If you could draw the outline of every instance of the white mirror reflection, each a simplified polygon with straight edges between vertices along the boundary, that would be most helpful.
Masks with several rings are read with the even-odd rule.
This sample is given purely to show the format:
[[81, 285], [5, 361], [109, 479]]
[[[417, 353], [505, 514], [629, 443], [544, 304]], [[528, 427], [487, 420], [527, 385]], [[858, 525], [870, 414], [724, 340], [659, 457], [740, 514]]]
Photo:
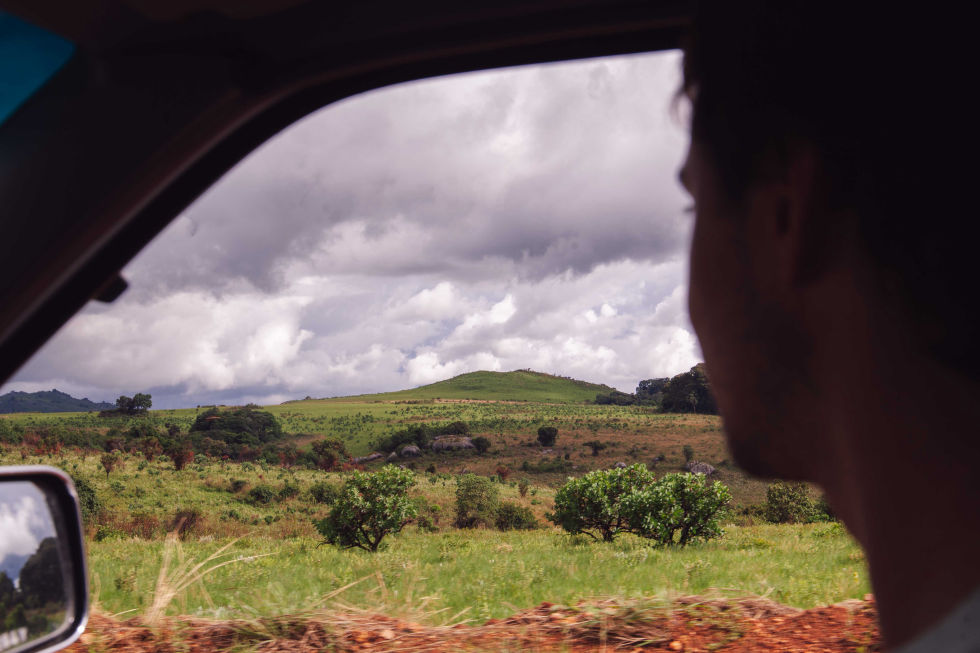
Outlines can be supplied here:
[[0, 651], [13, 651], [58, 629], [65, 622], [67, 606], [65, 575], [58, 544], [54, 518], [42, 489], [32, 482], [20, 480], [0, 483]]

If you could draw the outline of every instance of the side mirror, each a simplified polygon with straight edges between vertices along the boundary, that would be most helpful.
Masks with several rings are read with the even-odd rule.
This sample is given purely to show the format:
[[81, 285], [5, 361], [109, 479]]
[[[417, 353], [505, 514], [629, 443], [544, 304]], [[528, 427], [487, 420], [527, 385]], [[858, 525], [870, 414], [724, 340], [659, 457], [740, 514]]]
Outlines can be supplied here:
[[0, 467], [0, 653], [21, 653], [57, 650], [70, 644], [81, 634], [87, 621], [88, 593], [82, 526], [77, 495], [69, 477], [59, 469], [43, 466]]

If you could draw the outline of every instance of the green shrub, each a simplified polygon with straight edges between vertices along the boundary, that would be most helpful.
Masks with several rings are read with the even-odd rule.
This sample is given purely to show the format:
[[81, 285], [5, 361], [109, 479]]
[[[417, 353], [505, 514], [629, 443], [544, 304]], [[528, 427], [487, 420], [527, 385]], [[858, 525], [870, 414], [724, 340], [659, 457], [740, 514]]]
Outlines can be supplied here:
[[108, 525], [101, 525], [97, 530], [94, 536], [95, 542], [100, 542], [117, 539], [122, 539], [126, 537], [125, 533], [115, 527]]
[[547, 447], [555, 446], [554, 445], [557, 439], [558, 431], [556, 427], [548, 426], [541, 426], [537, 432], [537, 437], [538, 441], [542, 446]]
[[244, 489], [248, 485], [248, 481], [243, 479], [231, 479], [229, 487], [229, 491], [233, 493], [237, 493]]
[[201, 520], [202, 516], [201, 512], [195, 508], [190, 508], [177, 510], [168, 530], [177, 533], [180, 538], [184, 539], [193, 533]]
[[380, 471], [373, 473], [355, 471], [345, 482], [337, 500], [327, 518], [314, 522], [315, 529], [324, 537], [324, 542], [346, 548], [360, 548], [366, 551], [376, 552], [385, 535], [399, 532], [408, 522], [417, 516], [417, 509], [414, 503], [408, 496], [408, 491], [416, 482], [414, 473], [393, 465], [385, 465]]
[[510, 530], [529, 530], [537, 528], [539, 525], [531, 509], [513, 502], [502, 502], [498, 508], [495, 522], [496, 528], [503, 531]]
[[479, 436], [472, 439], [472, 442], [476, 448], [477, 452], [481, 455], [490, 449], [491, 441], [484, 436]]
[[81, 477], [73, 476], [72, 478], [79, 501], [83, 521], [90, 521], [97, 517], [102, 510], [102, 505], [93, 486], [88, 481]]
[[249, 490], [246, 496], [246, 502], [253, 504], [268, 504], [276, 500], [278, 493], [271, 487], [267, 485], [258, 485]]
[[438, 529], [433, 520], [428, 514], [420, 514], [416, 519], [416, 526], [420, 531], [429, 533], [438, 531]]
[[530, 481], [526, 477], [522, 477], [518, 482], [518, 486], [517, 484], [519, 494], [522, 498], [526, 497], [530, 488]]
[[685, 444], [682, 449], [683, 455], [686, 462], [690, 462], [694, 457], [694, 450], [692, 446], [688, 444]]
[[499, 503], [499, 488], [487, 478], [471, 474], [467, 474], [457, 478], [456, 499], [455, 509], [456, 513], [454, 524], [457, 528], [471, 528], [482, 525], [489, 526], [494, 524]]
[[284, 500], [295, 497], [299, 494], [300, 490], [299, 486], [292, 482], [287, 481], [279, 491], [279, 499]]
[[829, 503], [825, 494], [821, 494], [820, 498], [814, 503], [814, 515], [815, 521], [830, 521], [834, 522], [838, 521], [838, 518], [832, 507]]
[[630, 467], [607, 470], [594, 470], [577, 479], [570, 479], [555, 493], [554, 512], [546, 515], [548, 519], [571, 534], [583, 533], [597, 540], [612, 541], [619, 532], [631, 532], [631, 526], [626, 520], [623, 508], [623, 501], [629, 495], [650, 485], [654, 480], [653, 474], [643, 465], [635, 464]]
[[775, 523], [809, 523], [815, 521], [816, 513], [816, 507], [808, 493], [807, 486], [803, 483], [785, 483], [781, 481], [777, 481], [769, 485], [766, 495], [765, 516], [766, 520]]
[[340, 496], [340, 489], [336, 486], [330, 483], [324, 481], [320, 481], [313, 484], [310, 488], [310, 495], [315, 502], [327, 505], [333, 505]]
[[703, 474], [674, 473], [667, 475], [650, 485], [639, 489], [626, 498], [623, 503], [624, 517], [636, 534], [653, 540], [662, 545], [685, 545], [694, 540], [707, 540], [721, 535], [720, 520], [731, 495], [727, 487], [717, 481], [710, 483]]
[[658, 481], [643, 464], [635, 464], [625, 468], [593, 471], [578, 479], [570, 479], [556, 492], [554, 512], [547, 515], [548, 519], [572, 534], [584, 533], [597, 540], [612, 541], [618, 533], [631, 532], [664, 545], [674, 544], [685, 545], [695, 539], [708, 539], [721, 533], [719, 522], [723, 508], [731, 498], [728, 489], [719, 482], [709, 484], [702, 474], [669, 474]]

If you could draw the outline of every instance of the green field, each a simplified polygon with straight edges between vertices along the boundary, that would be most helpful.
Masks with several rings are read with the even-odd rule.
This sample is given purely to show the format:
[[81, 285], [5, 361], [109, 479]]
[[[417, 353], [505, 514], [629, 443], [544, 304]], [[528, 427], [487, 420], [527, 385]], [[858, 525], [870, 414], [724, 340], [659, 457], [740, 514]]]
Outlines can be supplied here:
[[[861, 551], [837, 523], [820, 525], [730, 527], [722, 539], [677, 550], [654, 548], [637, 538], [624, 537], [608, 545], [567, 536], [551, 529], [526, 533], [465, 530], [422, 535], [410, 528], [377, 554], [339, 550], [307, 537], [276, 539], [259, 537], [239, 539], [227, 550], [237, 562], [218, 569], [193, 585], [168, 608], [171, 614], [191, 614], [222, 619], [296, 613], [341, 605], [434, 623], [500, 618], [544, 601], [569, 604], [591, 597], [669, 597], [686, 594], [758, 595], [803, 608], [862, 596], [871, 590]], [[123, 616], [141, 615], [153, 600], [164, 543], [130, 540], [92, 543], [89, 550], [94, 596], [102, 610]], [[204, 560], [229, 540], [183, 543], [187, 560]]]
[[[147, 422], [159, 429], [175, 425], [185, 433], [202, 408], [152, 411], [147, 417], [106, 419], [94, 413], [0, 415], [0, 464], [47, 464], [62, 468], [93, 487], [101, 509], [86, 522], [93, 596], [101, 609], [124, 616], [145, 616], [156, 596], [167, 534], [181, 524], [185, 530], [166, 577], [174, 584], [173, 568], [202, 561], [223, 547], [229, 564], [193, 582], [165, 606], [168, 614], [194, 614], [217, 618], [268, 616], [346, 605], [437, 624], [502, 617], [544, 601], [570, 603], [592, 597], [670, 596], [695, 593], [752, 594], [803, 607], [860, 597], [870, 590], [862, 551], [837, 523], [767, 526], [740, 508], [765, 500], [766, 484], [745, 474], [730, 462], [718, 416], [660, 413], [648, 407], [587, 404], [604, 387], [530, 372], [468, 374], [442, 383], [399, 393], [301, 401], [266, 407], [301, 448], [324, 436], [339, 438], [353, 456], [369, 453], [379, 439], [414, 425], [466, 421], [471, 436], [484, 435], [492, 443], [488, 452], [426, 453], [404, 463], [418, 473], [412, 495], [434, 520], [437, 532], [421, 532], [413, 525], [387, 540], [377, 555], [320, 545], [311, 522], [329, 513], [310, 493], [314, 483], [342, 484], [344, 473], [251, 462], [222, 461], [199, 455], [179, 472], [165, 455], [148, 460], [137, 452], [120, 454], [119, 465], [108, 474], [100, 465], [101, 451], [70, 445], [94, 434], [102, 436]], [[731, 488], [733, 501], [722, 538], [681, 549], [658, 549], [631, 535], [609, 544], [567, 536], [546, 521], [557, 487], [568, 477], [623, 462], [648, 464], [658, 476], [683, 468], [685, 447], [718, 469], [715, 477]], [[457, 475], [467, 471], [495, 478], [502, 499], [520, 503], [532, 510], [541, 528], [528, 532], [469, 531], [451, 528]], [[536, 430], [543, 424], [559, 428], [556, 445], [546, 450], [536, 442]], [[525, 477], [532, 485], [526, 497], [520, 497], [516, 482]], [[598, 440], [607, 446], [595, 456], [585, 442]], [[270, 501], [255, 501], [255, 489], [264, 489]]]

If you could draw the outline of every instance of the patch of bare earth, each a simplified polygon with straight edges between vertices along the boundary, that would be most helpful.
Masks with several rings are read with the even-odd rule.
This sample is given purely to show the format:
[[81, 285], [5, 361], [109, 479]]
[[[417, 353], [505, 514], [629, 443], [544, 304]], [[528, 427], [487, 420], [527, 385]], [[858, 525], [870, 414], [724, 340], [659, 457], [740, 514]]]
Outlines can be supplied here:
[[667, 604], [663, 602], [594, 601], [571, 607], [545, 603], [505, 619], [489, 621], [481, 625], [427, 626], [378, 615], [355, 613], [327, 613], [250, 621], [210, 621], [183, 617], [170, 619], [151, 629], [134, 619], [119, 621], [99, 613], [92, 616], [86, 634], [68, 650], [78, 652], [121, 650], [143, 652], [252, 650], [266, 652], [291, 651], [550, 651], [717, 651], [732, 652], [765, 651], [823, 653], [882, 651], [873, 599], [855, 600], [831, 606], [800, 610], [759, 599], [724, 600], [684, 597]]

